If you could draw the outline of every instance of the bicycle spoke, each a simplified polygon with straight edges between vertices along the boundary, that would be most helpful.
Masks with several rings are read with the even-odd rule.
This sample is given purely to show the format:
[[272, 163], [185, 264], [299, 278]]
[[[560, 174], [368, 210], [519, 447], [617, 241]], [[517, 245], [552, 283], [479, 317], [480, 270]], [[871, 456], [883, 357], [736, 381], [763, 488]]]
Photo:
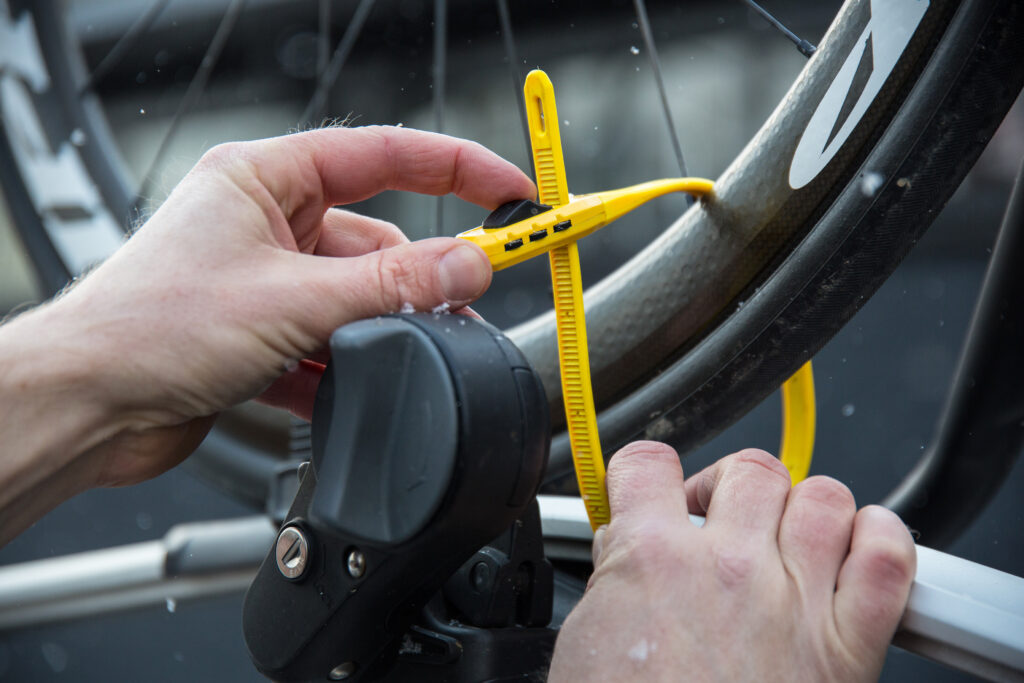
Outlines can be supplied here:
[[190, 82], [174, 116], [146, 172], [142, 177], [133, 205], [137, 210], [141, 200], [148, 192], [152, 179], [152, 175], [165, 154], [183, 118], [199, 100], [204, 93], [210, 77], [219, 59], [225, 45], [244, 7], [246, 0], [232, 0], [225, 13], [203, 57], [198, 70]]
[[[434, 25], [433, 45], [434, 49], [432, 93], [435, 131], [442, 133], [444, 128], [445, 88], [447, 41], [447, 0], [435, 0]], [[442, 235], [444, 195], [436, 199], [436, 211], [434, 231], [434, 235]]]
[[115, 44], [90, 74], [86, 82], [80, 89], [78, 93], [80, 97], [92, 90], [122, 61], [126, 54], [133, 49], [170, 2], [170, 0], [156, 0], [146, 11]]
[[688, 175], [678, 135], [674, 123], [661, 71], [659, 59], [644, 0], [634, 0], [635, 10], [645, 47], [659, 93], [663, 111], [681, 176]]
[[752, 0], [743, 0], [746, 4], [790, 40], [805, 57], [809, 57], [813, 55], [817, 48], [808, 41], [797, 36], [765, 9]]
[[320, 78], [313, 95], [299, 119], [299, 127], [303, 128], [310, 125], [314, 117], [318, 115], [322, 117], [328, 93], [338, 78], [344, 66], [374, 4], [374, 0], [361, 0], [354, 13], [333, 55], [327, 68]]
[[510, 14], [507, 0], [497, 0], [502, 35], [506, 57], [508, 61], [513, 87], [517, 100], [517, 107], [525, 144], [527, 164], [533, 175], [532, 149], [525, 109], [525, 104], [522, 85], [524, 80], [519, 65], [519, 60], [515, 45]]
[[319, 0], [317, 65], [316, 69], [317, 79], [322, 78], [327, 68], [330, 57], [330, 8], [331, 0]]
[[[674, 123], [661, 72], [660, 63], [644, 0], [634, 0], [635, 9], [647, 53], [655, 79], [662, 105], [663, 111], [681, 176], [686, 177], [688, 175], [678, 135]], [[693, 198], [686, 194], [687, 207], [693, 203]]]

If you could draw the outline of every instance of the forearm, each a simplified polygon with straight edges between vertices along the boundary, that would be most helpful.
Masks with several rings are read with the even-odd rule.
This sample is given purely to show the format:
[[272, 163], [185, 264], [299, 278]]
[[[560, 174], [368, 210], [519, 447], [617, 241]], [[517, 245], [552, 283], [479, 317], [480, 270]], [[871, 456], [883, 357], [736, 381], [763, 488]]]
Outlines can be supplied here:
[[0, 430], [4, 445], [0, 458], [0, 544], [4, 543], [62, 501], [94, 485], [95, 476], [82, 456], [117, 430], [115, 416], [108, 403], [100, 399], [91, 379], [96, 374], [96, 365], [75, 328], [74, 318], [58, 310], [59, 304], [51, 303], [29, 312], [0, 327]]

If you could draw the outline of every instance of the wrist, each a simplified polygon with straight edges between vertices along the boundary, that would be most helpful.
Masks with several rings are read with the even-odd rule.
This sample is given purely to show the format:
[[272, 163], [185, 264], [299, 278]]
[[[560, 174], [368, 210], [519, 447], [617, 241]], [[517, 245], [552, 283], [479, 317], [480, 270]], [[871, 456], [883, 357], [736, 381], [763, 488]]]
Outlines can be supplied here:
[[0, 508], [5, 510], [16, 500], [34, 492], [44, 496], [68, 497], [95, 485], [88, 471], [74, 465], [80, 456], [116, 432], [116, 410], [111, 402], [104, 400], [98, 388], [101, 365], [72, 312], [62, 311], [60, 302], [50, 302], [22, 315], [0, 327], [0, 424], [5, 435], [5, 452], [0, 460]]

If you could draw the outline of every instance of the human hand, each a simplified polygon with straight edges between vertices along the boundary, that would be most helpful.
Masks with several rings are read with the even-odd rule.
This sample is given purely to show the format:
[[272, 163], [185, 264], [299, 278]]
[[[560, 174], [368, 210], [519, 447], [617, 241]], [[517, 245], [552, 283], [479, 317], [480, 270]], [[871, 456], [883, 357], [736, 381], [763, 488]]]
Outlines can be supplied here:
[[[917, 564], [911, 536], [895, 514], [875, 505], [857, 511], [851, 491], [833, 479], [814, 476], [790, 488], [789, 474], [779, 461], [764, 452], [750, 450], [731, 455], [685, 481], [676, 452], [661, 443], [641, 442], [624, 447], [610, 462], [607, 477], [612, 522], [594, 536], [595, 569], [584, 596], [561, 629], [548, 681], [619, 680], [666, 681], [864, 681], [876, 679], [906, 603]], [[688, 521], [688, 513], [707, 515], [702, 529]]]
[[[159, 474], [187, 456], [200, 442], [219, 411], [264, 392], [265, 400], [308, 416], [319, 374], [315, 365], [297, 362], [317, 354], [335, 328], [353, 320], [398, 311], [407, 303], [423, 311], [446, 303], [454, 311], [476, 299], [489, 285], [492, 270], [483, 251], [466, 242], [445, 237], [410, 243], [394, 225], [330, 207], [361, 200], [387, 189], [455, 195], [489, 209], [507, 201], [536, 194], [532, 183], [520, 170], [475, 143], [404, 128], [370, 127], [323, 129], [274, 139], [217, 146], [205, 155], [155, 214], [117, 253], [60, 298], [13, 321], [0, 339], [0, 355], [15, 356], [28, 348], [45, 353], [48, 374], [60, 367], [62, 401], [68, 404], [75, 389], [79, 412], [90, 413], [75, 442], [90, 464], [75, 464], [75, 489], [132, 483]], [[55, 460], [24, 474], [21, 482], [51, 474], [70, 464]], [[35, 364], [6, 396], [17, 403], [17, 391], [40, 377]], [[24, 442], [37, 431], [26, 428]]]

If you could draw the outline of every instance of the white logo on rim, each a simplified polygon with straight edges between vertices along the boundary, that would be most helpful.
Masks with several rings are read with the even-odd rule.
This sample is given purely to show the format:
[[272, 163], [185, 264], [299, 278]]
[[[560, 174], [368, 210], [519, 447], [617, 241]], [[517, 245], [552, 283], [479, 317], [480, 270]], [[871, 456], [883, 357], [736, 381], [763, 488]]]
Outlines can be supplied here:
[[928, 0], [871, 0], [869, 21], [810, 119], [794, 153], [789, 174], [789, 184], [794, 189], [799, 189], [813, 180], [834, 156], [852, 132], [880, 90], [914, 34], [928, 7]]

